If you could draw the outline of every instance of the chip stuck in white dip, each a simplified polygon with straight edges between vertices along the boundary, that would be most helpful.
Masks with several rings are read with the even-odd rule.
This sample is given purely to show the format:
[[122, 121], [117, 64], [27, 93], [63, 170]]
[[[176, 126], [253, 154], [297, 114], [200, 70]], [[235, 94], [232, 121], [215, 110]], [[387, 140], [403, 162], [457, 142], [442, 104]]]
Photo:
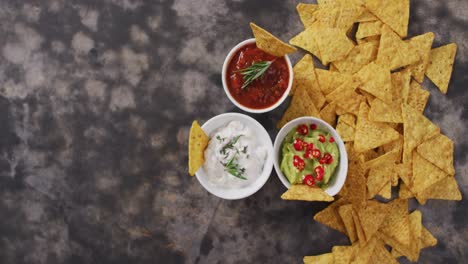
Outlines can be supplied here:
[[229, 189], [245, 187], [255, 181], [262, 172], [267, 156], [267, 150], [265, 146], [259, 145], [259, 141], [256, 140], [256, 136], [251, 129], [241, 122], [237, 121], [230, 121], [227, 125], [216, 130], [212, 135], [208, 146], [205, 151], [205, 161], [203, 167], [206, 173], [208, 181], [213, 185]]

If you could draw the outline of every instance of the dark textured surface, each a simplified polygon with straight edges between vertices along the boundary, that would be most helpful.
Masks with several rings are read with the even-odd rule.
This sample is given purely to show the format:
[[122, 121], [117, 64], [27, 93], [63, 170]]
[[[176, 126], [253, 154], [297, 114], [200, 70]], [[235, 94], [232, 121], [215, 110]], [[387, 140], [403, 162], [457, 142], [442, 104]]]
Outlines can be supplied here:
[[[252, 37], [247, 22], [254, 21], [284, 39], [289, 39], [303, 28], [295, 11], [296, 1], [188, 0], [149, 1], [125, 0], [32, 1], [2, 0], [0, 6], [0, 213], [0, 263], [299, 263], [303, 256], [328, 252], [333, 245], [348, 243], [344, 236], [313, 221], [312, 217], [325, 203], [284, 202], [278, 197], [285, 190], [274, 173], [259, 193], [240, 201], [225, 201], [208, 194], [195, 179], [186, 175], [188, 125], [196, 118], [203, 122], [218, 114], [236, 110], [224, 95], [220, 79], [221, 65], [229, 49], [241, 40]], [[436, 33], [435, 46], [455, 41], [459, 46], [452, 81], [447, 96], [442, 96], [428, 80], [424, 85], [432, 94], [426, 113], [455, 143], [456, 174], [463, 195], [468, 194], [468, 138], [467, 80], [468, 64], [468, 2], [464, 0], [412, 0], [410, 36], [430, 31]], [[419, 207], [423, 214], [423, 223], [439, 240], [439, 246], [422, 251], [420, 263], [468, 263], [467, 199], [461, 202], [431, 201]], [[275, 137], [274, 125], [285, 106], [272, 113], [256, 116]], [[298, 52], [292, 56], [294, 62], [300, 57]]]

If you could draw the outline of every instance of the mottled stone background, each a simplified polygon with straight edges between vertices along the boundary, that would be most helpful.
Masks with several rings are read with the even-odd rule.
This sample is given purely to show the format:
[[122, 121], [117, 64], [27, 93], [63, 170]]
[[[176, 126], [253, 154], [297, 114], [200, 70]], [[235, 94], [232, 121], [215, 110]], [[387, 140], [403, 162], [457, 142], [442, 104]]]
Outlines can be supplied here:
[[[274, 174], [259, 193], [240, 201], [225, 201], [208, 194], [197, 181], [186, 174], [188, 128], [193, 118], [203, 122], [218, 114], [236, 110], [224, 95], [220, 78], [221, 65], [228, 50], [240, 41], [252, 36], [247, 22], [254, 21], [284, 39], [289, 39], [303, 28], [295, 11], [296, 1], [158, 0], [153, 1], [131, 0], [42, 0], [0, 0], [0, 263], [299, 263], [304, 255], [325, 253], [334, 245], [348, 243], [344, 236], [313, 221], [312, 216], [327, 204], [282, 201], [279, 197], [285, 189]], [[468, 0], [412, 0], [410, 36], [433, 30], [436, 46], [455, 41], [459, 47], [451, 85], [447, 96], [442, 96], [429, 81], [425, 86], [432, 93], [426, 113], [455, 143], [456, 177], [465, 196], [468, 192], [468, 111], [467, 107], [468, 37]], [[433, 201], [419, 207], [423, 212], [423, 223], [439, 240], [439, 246], [422, 251], [421, 263], [467, 263], [468, 257], [467, 198], [461, 202]], [[283, 106], [274, 112], [256, 116], [269, 130], [271, 137], [275, 136], [274, 124], [284, 110]], [[292, 56], [294, 62], [302, 55], [298, 52]]]

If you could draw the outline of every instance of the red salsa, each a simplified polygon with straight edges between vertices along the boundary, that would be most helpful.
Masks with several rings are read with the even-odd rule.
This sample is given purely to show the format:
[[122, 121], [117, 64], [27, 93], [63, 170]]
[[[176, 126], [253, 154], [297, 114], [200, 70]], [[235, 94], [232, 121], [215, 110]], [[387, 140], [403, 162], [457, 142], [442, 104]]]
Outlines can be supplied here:
[[[255, 109], [261, 109], [269, 107], [277, 102], [282, 96], [288, 87], [289, 77], [289, 71], [285, 57], [277, 57], [269, 54], [261, 50], [253, 43], [244, 46], [238, 50], [229, 63], [227, 70], [226, 82], [230, 93], [237, 102], [247, 107]], [[251, 66], [253, 63], [261, 61], [273, 61], [265, 73], [259, 78], [255, 80], [242, 90], [244, 82], [243, 75], [238, 71]]]

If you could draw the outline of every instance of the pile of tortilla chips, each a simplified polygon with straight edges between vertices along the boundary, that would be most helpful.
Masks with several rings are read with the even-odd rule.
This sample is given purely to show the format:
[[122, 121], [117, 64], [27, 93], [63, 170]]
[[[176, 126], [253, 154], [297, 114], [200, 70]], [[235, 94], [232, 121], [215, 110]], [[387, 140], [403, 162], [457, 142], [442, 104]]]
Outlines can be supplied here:
[[[409, 15], [409, 0], [318, 0], [318, 4], [298, 4], [297, 10], [305, 29], [290, 40], [290, 44], [299, 47], [315, 56], [324, 65], [329, 65], [329, 70], [315, 68], [312, 55], [306, 54], [294, 67], [294, 79], [291, 103], [277, 125], [279, 129], [290, 120], [303, 116], [317, 116], [335, 126], [345, 143], [350, 161], [347, 179], [344, 187], [330, 206], [315, 215], [315, 220], [348, 235], [351, 245], [333, 247], [332, 252], [317, 256], [304, 257], [304, 263], [397, 263], [396, 258], [404, 256], [411, 261], [418, 261], [420, 250], [434, 245], [438, 242], [423, 225], [421, 211], [408, 212], [408, 199], [413, 197], [421, 204], [425, 204], [428, 199], [461, 200], [461, 194], [454, 176], [453, 155], [453, 142], [440, 132], [440, 128], [423, 115], [430, 93], [421, 86], [426, 75], [443, 93], [447, 93], [456, 51], [456, 44], [450, 44], [432, 49], [434, 36], [431, 32], [407, 38]], [[298, 189], [293, 192], [292, 199], [309, 200], [308, 193]], [[398, 197], [392, 197], [392, 187], [398, 187]], [[377, 196], [393, 201], [385, 202], [373, 199]]]

